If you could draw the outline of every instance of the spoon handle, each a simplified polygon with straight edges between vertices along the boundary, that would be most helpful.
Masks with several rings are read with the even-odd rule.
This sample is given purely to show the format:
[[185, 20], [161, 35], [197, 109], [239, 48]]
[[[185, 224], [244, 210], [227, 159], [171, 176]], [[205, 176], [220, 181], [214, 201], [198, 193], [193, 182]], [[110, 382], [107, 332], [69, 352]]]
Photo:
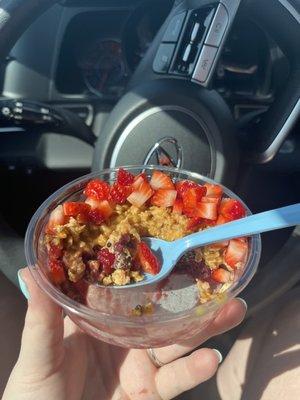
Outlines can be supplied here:
[[251, 235], [283, 228], [300, 224], [300, 203], [268, 211], [256, 214], [228, 223], [221, 225], [199, 232], [184, 237], [175, 241], [177, 249], [181, 248], [182, 250], [192, 249], [215, 242], [232, 239], [233, 238]]

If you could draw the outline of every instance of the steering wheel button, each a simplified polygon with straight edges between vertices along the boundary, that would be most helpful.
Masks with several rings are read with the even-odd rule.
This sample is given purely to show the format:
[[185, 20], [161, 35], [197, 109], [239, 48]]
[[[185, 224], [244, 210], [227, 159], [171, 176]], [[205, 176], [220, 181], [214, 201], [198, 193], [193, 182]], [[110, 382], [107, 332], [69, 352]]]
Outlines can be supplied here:
[[218, 47], [220, 44], [225, 31], [228, 24], [229, 18], [226, 8], [221, 4], [219, 4], [212, 22], [211, 24], [205, 40], [205, 44]]
[[160, 45], [153, 63], [153, 70], [158, 73], [164, 73], [168, 72], [168, 69], [170, 65], [173, 53], [175, 48], [175, 44], [166, 44], [164, 43]]
[[191, 44], [188, 44], [186, 48], [182, 57], [182, 61], [186, 62], [188, 59], [192, 48]]
[[198, 22], [196, 22], [193, 28], [190, 39], [192, 43], [195, 39], [196, 39], [198, 31], [199, 31], [200, 25]]
[[192, 77], [192, 80], [198, 82], [203, 83], [206, 81], [212, 66], [215, 57], [218, 49], [215, 47], [208, 46], [204, 45], [202, 49], [194, 70]]
[[186, 12], [184, 12], [174, 16], [171, 20], [166, 30], [162, 40], [164, 42], [177, 42], [178, 39], [183, 25], [186, 14]]

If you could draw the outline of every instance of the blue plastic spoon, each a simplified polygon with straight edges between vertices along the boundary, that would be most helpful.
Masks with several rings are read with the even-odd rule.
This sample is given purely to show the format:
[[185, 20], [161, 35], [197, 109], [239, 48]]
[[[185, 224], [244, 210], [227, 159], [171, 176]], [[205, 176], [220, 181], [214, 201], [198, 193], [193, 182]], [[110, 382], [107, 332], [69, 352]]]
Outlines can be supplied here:
[[228, 223], [192, 234], [172, 242], [168, 242], [161, 239], [147, 237], [143, 239], [155, 253], [162, 264], [160, 272], [156, 275], [146, 274], [144, 280], [125, 286], [114, 286], [114, 288], [137, 287], [157, 283], [169, 275], [178, 261], [186, 251], [217, 242], [228, 240], [233, 238], [247, 236], [273, 230], [280, 229], [300, 224], [300, 203], [256, 214]]

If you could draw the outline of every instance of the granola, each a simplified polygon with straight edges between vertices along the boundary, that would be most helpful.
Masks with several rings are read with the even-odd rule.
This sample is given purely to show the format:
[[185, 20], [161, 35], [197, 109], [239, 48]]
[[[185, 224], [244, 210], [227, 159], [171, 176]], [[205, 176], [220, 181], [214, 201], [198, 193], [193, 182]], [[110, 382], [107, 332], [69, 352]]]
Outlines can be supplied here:
[[[49, 269], [52, 281], [68, 294], [75, 292], [74, 297], [78, 297], [77, 289], [83, 281], [93, 284], [121, 286], [144, 280], [145, 273], [155, 274], [159, 272], [161, 262], [143, 241], [143, 237], [150, 236], [172, 241], [198, 231], [245, 216], [244, 207], [237, 200], [223, 197], [223, 192], [220, 186], [207, 183], [203, 185], [187, 180], [175, 182], [166, 174], [160, 171], [154, 171], [150, 179], [144, 174], [135, 176], [120, 168], [116, 181], [111, 184], [94, 178], [87, 184], [79, 201], [70, 201], [58, 206], [52, 211], [46, 228], [44, 242], [47, 248]], [[199, 290], [200, 303], [204, 303], [221, 293], [233, 283], [235, 270], [243, 267], [247, 259], [248, 241], [245, 237], [203, 247], [186, 253], [176, 265], [174, 273], [192, 275]], [[133, 311], [133, 315], [141, 315], [146, 312], [141, 306]]]

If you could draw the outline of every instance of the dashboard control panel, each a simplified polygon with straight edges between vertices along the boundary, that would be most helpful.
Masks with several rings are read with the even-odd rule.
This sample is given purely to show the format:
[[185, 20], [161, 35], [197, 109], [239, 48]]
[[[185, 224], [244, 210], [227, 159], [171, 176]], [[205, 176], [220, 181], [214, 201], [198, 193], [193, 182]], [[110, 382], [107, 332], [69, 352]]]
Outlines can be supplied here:
[[176, 75], [190, 78], [192, 81], [204, 86], [208, 86], [215, 68], [225, 40], [233, 21], [239, 5], [240, 0], [223, 0], [218, 3], [213, 3], [195, 10], [189, 10], [185, 12], [181, 12], [172, 17], [163, 35], [161, 43], [157, 51], [153, 64], [153, 69], [155, 73]]

